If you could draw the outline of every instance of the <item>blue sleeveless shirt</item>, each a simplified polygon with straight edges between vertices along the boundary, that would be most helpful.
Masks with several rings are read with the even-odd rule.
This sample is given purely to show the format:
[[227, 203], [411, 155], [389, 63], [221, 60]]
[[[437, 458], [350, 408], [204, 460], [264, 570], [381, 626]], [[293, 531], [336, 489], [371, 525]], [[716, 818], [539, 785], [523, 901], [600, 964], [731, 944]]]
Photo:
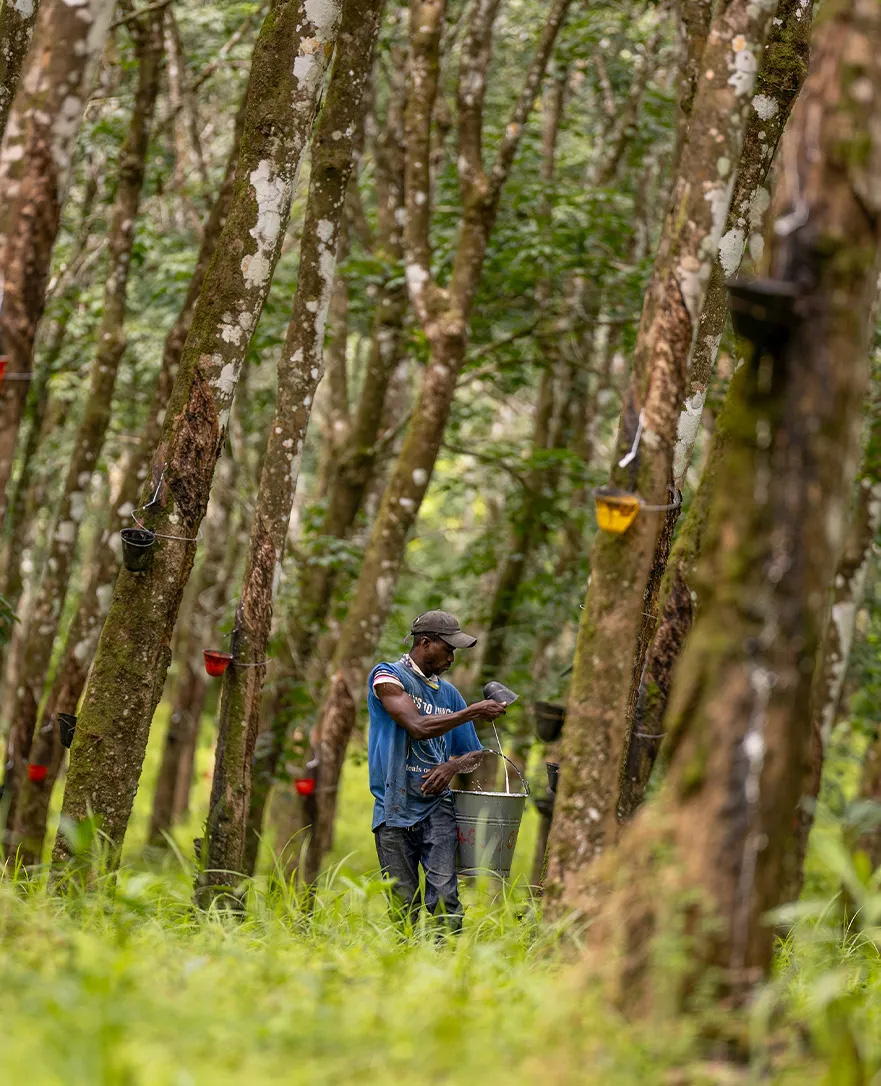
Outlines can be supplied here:
[[424, 740], [415, 740], [390, 716], [373, 690], [373, 683], [377, 673], [385, 671], [396, 677], [413, 700], [422, 715], [457, 712], [467, 705], [454, 686], [440, 678], [436, 688], [401, 660], [396, 664], [380, 663], [371, 671], [368, 681], [368, 710], [369, 714], [368, 761], [370, 788], [375, 800], [372, 826], [374, 830], [383, 823], [390, 827], [406, 828], [414, 825], [426, 817], [449, 791], [436, 795], [425, 795], [420, 791], [424, 776], [436, 766], [454, 757], [481, 748], [473, 723], [468, 721], [443, 735]]

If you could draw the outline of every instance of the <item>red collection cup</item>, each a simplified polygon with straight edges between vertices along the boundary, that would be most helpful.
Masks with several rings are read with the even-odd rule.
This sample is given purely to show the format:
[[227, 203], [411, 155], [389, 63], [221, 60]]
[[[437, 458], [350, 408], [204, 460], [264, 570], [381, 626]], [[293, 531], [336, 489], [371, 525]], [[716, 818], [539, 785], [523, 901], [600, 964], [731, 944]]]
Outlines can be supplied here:
[[218, 677], [224, 673], [232, 659], [232, 654], [218, 650], [211, 650], [205, 649], [203, 653], [206, 671], [209, 676]]

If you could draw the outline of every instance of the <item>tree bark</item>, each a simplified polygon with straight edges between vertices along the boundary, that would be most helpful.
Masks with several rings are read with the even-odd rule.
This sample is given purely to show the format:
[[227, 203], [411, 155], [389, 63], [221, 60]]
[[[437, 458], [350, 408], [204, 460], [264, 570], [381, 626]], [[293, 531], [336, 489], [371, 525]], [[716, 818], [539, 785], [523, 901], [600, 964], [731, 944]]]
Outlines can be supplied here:
[[3, 135], [30, 43], [39, 8], [39, 0], [5, 0], [0, 7], [0, 140]]
[[[807, 73], [812, 7], [795, 0], [782, 0], [764, 53], [746, 127], [743, 148], [725, 230], [718, 247], [692, 353], [687, 394], [679, 416], [673, 460], [674, 485], [681, 489], [691, 460], [728, 310], [726, 280], [736, 274], [747, 245], [754, 262], [760, 259], [763, 246], [762, 218], [771, 201], [764, 184], [782, 132]], [[666, 707], [672, 670], [694, 618], [689, 577], [700, 550], [701, 531], [711, 496], [717, 456], [711, 453], [713, 468], [706, 472], [682, 533], [672, 551], [668, 550], [679, 510], [672, 510], [667, 516], [662, 541], [655, 554], [655, 580], [646, 597], [635, 660], [628, 717], [633, 723], [627, 739], [618, 804], [619, 819], [630, 818], [642, 800], [662, 740], [660, 724]]]
[[87, 0], [75, 6], [62, 0], [44, 0], [36, 21], [33, 41], [0, 145], [0, 286], [3, 290], [0, 311], [0, 352], [8, 355], [6, 378], [0, 385], [0, 522], [4, 519], [6, 494], [19, 425], [27, 395], [37, 326], [43, 311], [52, 248], [57, 234], [78, 130], [114, 6], [113, 0]]
[[[299, 0], [279, 0], [268, 14], [258, 39], [247, 93], [242, 143], [232, 203], [215, 257], [208, 268], [190, 328], [143, 501], [152, 503], [144, 521], [157, 535], [151, 570], [140, 574], [121, 570], [99, 643], [74, 742], [63, 807], [64, 817], [75, 824], [94, 811], [114, 849], [121, 847], [143, 763], [151, 719], [162, 690], [180, 600], [192, 566], [196, 540], [244, 357], [261, 312], [280, 252], [302, 151], [309, 135], [336, 28], [337, 4], [305, 5]], [[57, 839], [53, 858], [64, 863], [72, 858], [70, 842], [63, 833]]]
[[365, 88], [370, 75], [381, 10], [381, 0], [350, 0], [344, 5], [327, 97], [312, 139], [310, 183], [301, 244], [297, 287], [290, 321], [278, 363], [276, 403], [263, 464], [240, 599], [231, 644], [233, 662], [224, 674], [218, 712], [219, 733], [206, 833], [202, 849], [203, 869], [197, 883], [197, 899], [204, 904], [235, 886], [241, 877], [251, 782], [251, 768], [258, 727], [266, 657], [272, 622], [274, 588], [279, 579], [303, 444], [316, 388], [323, 372], [324, 329], [333, 285], [338, 237], [353, 160], [355, 133], [360, 129]]
[[701, 67], [710, 29], [713, 6], [712, 0], [676, 0], [675, 8], [680, 40], [679, 84], [677, 101], [676, 148], [673, 165], [677, 165], [687, 134], [689, 121], [701, 74]]
[[449, 287], [441, 287], [432, 279], [430, 229], [431, 130], [439, 76], [439, 44], [445, 16], [444, 0], [415, 0], [411, 8], [410, 82], [405, 117], [406, 154], [405, 183], [407, 213], [405, 228], [406, 278], [412, 306], [428, 341], [430, 358], [404, 442], [377, 514], [349, 611], [338, 634], [328, 693], [320, 711], [314, 739], [319, 761], [316, 795], [316, 817], [306, 859], [306, 880], [313, 881], [332, 839], [338, 781], [355, 718], [355, 704], [391, 603], [395, 577], [402, 561], [406, 540], [425, 494], [443, 436], [467, 342], [468, 322], [502, 190], [571, 0], [554, 0], [520, 95], [491, 169], [485, 170], [483, 158], [483, 104], [497, 1], [473, 6], [461, 52], [458, 93], [459, 177], [463, 211]]
[[[137, 446], [130, 452], [122, 472], [122, 481], [107, 520], [98, 535], [94, 553], [83, 575], [85, 586], [70, 624], [47, 699], [41, 711], [37, 731], [38, 741], [31, 755], [36, 761], [47, 756], [51, 736], [57, 733], [56, 712], [76, 713], [112, 596], [120, 559], [119, 530], [132, 525], [131, 514], [149, 469], [150, 456], [161, 435], [163, 419], [202, 283], [219, 240], [232, 198], [243, 112], [240, 108], [236, 121], [234, 136], [224, 179], [204, 229], [200, 250], [183, 305], [165, 340], [163, 354], [145, 425]], [[47, 777], [41, 782], [22, 781], [20, 803], [13, 828], [13, 839], [19, 842], [23, 863], [39, 863], [52, 791], [61, 763], [61, 758], [48, 760]]]
[[[808, 842], [814, 819], [815, 806], [820, 793], [825, 753], [840, 707], [856, 625], [857, 616], [864, 594], [876, 536], [881, 522], [881, 416], [878, 394], [868, 402], [871, 422], [845, 544], [833, 578], [824, 632], [815, 670], [811, 695], [811, 715], [812, 725], [809, 762], [799, 805], [794, 862], [785, 895], [787, 900], [795, 900], [801, 892]], [[873, 775], [873, 753], [870, 749], [865, 762], [864, 783]]]
[[[304, 679], [320, 672], [325, 661], [321, 635], [339, 578], [336, 570], [316, 558], [324, 556], [326, 538], [348, 539], [363, 504], [376, 464], [383, 428], [388, 429], [387, 413], [392, 379], [402, 359], [407, 298], [402, 276], [403, 160], [403, 107], [406, 84], [399, 71], [393, 74], [386, 119], [375, 146], [376, 234], [370, 241], [373, 255], [387, 268], [374, 308], [370, 347], [358, 402], [350, 414], [345, 351], [347, 338], [348, 286], [338, 274], [328, 313], [331, 329], [324, 355], [331, 400], [318, 489], [326, 506], [318, 528], [299, 567], [297, 600], [281, 640], [265, 736], [257, 745], [253, 767], [244, 868], [246, 874], [254, 874], [266, 806], [284, 748], [296, 731], [297, 703]], [[350, 210], [354, 180], [350, 180], [348, 199]], [[300, 820], [309, 825], [308, 816], [302, 811]], [[290, 802], [303, 805], [297, 795]], [[281, 787], [291, 783], [283, 777]]]
[[219, 463], [217, 482], [206, 517], [206, 525], [210, 532], [201, 566], [197, 574], [192, 603], [176, 652], [181, 662], [182, 672], [174, 699], [155, 788], [148, 840], [152, 846], [165, 846], [167, 834], [179, 816], [182, 806], [187, 806], [201, 717], [207, 689], [202, 649], [217, 647], [216, 628], [223, 620], [232, 579], [240, 552], [237, 543], [237, 532], [233, 531], [232, 514], [236, 475], [234, 460], [230, 458]]
[[[549, 468], [538, 466], [528, 473], [524, 492], [509, 525], [509, 545], [495, 584], [478, 675], [482, 684], [492, 679], [503, 659], [510, 621], [514, 615], [520, 586], [532, 552], [540, 546], [550, 529], [546, 497], [554, 494], [558, 472], [552, 463]], [[556, 341], [546, 344], [532, 436], [532, 460], [540, 462], [544, 454], [565, 446], [568, 436], [560, 422], [565, 413], [561, 408], [572, 389], [562, 387], [562, 362]], [[550, 84], [543, 103], [542, 155], [540, 173], [543, 189], [542, 205], [539, 210], [541, 224], [548, 231], [550, 227], [556, 149], [565, 98], [566, 73], [563, 69]], [[548, 307], [551, 285], [543, 276], [536, 287], [536, 301], [539, 311]], [[484, 764], [478, 771], [499, 768]]]
[[[734, 0], [717, 11], [709, 31], [703, 66], [666, 221], [638, 331], [632, 375], [620, 421], [615, 459], [624, 461], [612, 470], [612, 481], [661, 507], [670, 501], [673, 451], [691, 344], [732, 193], [731, 164], [739, 158], [756, 69], [775, 5], [760, 8], [747, 0]], [[550, 843], [548, 897], [558, 906], [567, 903], [583, 870], [616, 838], [618, 781], [626, 737], [625, 726], [636, 642], [641, 624], [646, 591], [654, 575], [654, 555], [660, 529], [657, 514], [642, 512], [623, 536], [600, 533], [593, 547], [591, 575], [578, 636], [563, 745], [561, 773]], [[634, 459], [626, 459], [642, 419], [642, 431]]]
[[[881, 141], [872, 113], [881, 90], [881, 8], [872, 0], [853, 0], [838, 7], [816, 28], [810, 74], [785, 136], [787, 169], [781, 176], [788, 214], [779, 220], [773, 272], [795, 285], [794, 326], [787, 344], [761, 350], [735, 374], [727, 416], [727, 443], [695, 583], [703, 604], [676, 670], [667, 718], [672, 761], [659, 798], [634, 818], [617, 849], [601, 860], [582, 905], [598, 914], [590, 938], [609, 957], [618, 998], [641, 1010], [664, 990], [683, 1000], [700, 978], [739, 994], [764, 975], [771, 961], [773, 931], [763, 918], [781, 903], [794, 854], [795, 817], [810, 753], [812, 671], [821, 641], [826, 595], [845, 538], [849, 497], [859, 455], [861, 411], [868, 382], [867, 357], [881, 255]], [[683, 939], [684, 977], [661, 980], [651, 956], [655, 940]]]
[[12, 699], [6, 758], [7, 771], [4, 793], [10, 803], [8, 828], [12, 828], [17, 794], [23, 780], [42, 693], [74, 561], [81, 522], [85, 514], [92, 476], [110, 420], [114, 384], [126, 343], [125, 324], [128, 277], [153, 116], [159, 88], [162, 53], [162, 10], [131, 25], [138, 63], [137, 87], [128, 130], [120, 151], [118, 184], [108, 227], [108, 256], [102, 313], [90, 376], [90, 384], [54, 523], [47, 559], [25, 637], [22, 674], [17, 678]]

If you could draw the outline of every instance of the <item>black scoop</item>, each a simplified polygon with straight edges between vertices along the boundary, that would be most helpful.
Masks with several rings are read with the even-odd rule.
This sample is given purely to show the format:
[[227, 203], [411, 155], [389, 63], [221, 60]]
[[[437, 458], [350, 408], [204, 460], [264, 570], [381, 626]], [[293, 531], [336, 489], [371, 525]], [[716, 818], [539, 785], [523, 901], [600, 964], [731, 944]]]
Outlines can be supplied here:
[[518, 700], [518, 695], [502, 684], [496, 681], [490, 681], [485, 685], [483, 693], [485, 699], [492, 700], [508, 705]]

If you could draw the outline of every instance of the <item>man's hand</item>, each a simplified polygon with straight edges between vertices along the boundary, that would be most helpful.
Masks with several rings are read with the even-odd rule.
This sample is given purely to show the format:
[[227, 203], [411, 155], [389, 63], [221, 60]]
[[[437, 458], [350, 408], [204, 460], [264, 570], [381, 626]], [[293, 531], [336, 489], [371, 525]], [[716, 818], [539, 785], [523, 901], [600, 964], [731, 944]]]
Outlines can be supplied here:
[[422, 792], [427, 795], [439, 794], [446, 790], [454, 776], [459, 773], [467, 774], [473, 771], [480, 763], [488, 752], [485, 748], [452, 758], [436, 767], [425, 776], [421, 788]]
[[442, 793], [448, 788], [451, 781], [458, 771], [459, 758], [455, 758], [437, 766], [424, 777], [421, 790], [426, 795], [434, 795]]
[[506, 704], [490, 699], [486, 699], [469, 706], [469, 712], [474, 713], [474, 719], [485, 720], [493, 720], [506, 712]]

